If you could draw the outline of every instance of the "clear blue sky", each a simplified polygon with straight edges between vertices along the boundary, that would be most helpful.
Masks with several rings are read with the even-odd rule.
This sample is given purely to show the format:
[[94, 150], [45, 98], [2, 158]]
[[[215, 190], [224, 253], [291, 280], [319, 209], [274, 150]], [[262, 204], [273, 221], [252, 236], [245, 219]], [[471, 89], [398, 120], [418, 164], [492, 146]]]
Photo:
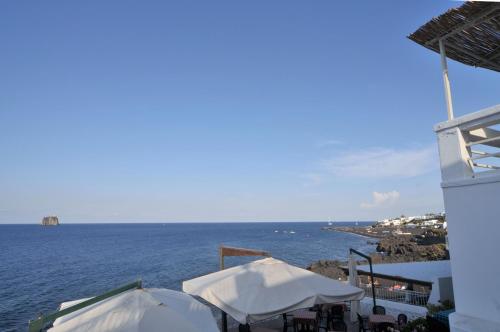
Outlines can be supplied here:
[[[0, 8], [0, 223], [39, 222], [44, 215], [56, 214], [65, 222], [122, 222], [322, 220], [371, 220], [403, 213], [408, 215], [443, 210], [435, 135], [431, 128], [446, 117], [440, 69], [439, 56], [409, 41], [406, 36], [432, 17], [462, 3], [451, 1], [169, 1], [1, 1]], [[449, 62], [456, 115], [460, 115], [499, 103], [500, 78], [498, 73]]]

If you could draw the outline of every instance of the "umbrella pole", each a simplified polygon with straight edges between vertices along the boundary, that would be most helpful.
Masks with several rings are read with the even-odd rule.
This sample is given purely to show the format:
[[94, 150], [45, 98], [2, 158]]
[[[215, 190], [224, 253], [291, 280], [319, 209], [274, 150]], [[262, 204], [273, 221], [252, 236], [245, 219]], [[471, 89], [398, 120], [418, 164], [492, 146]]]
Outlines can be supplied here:
[[[222, 332], [226, 332], [228, 331], [227, 318], [227, 313], [221, 310], [221, 318]], [[222, 245], [219, 249], [220, 268], [220, 270], [224, 270], [224, 255]]]
[[[269, 258], [270, 254], [264, 251], [259, 250], [247, 249], [243, 248], [225, 247], [222, 244], [219, 248], [219, 252], [220, 270], [224, 270], [224, 257], [227, 256], [265, 256]], [[228, 332], [227, 323], [227, 313], [221, 310], [221, 318], [222, 332]]]
[[227, 320], [227, 313], [223, 311], [221, 311], [222, 313], [222, 332], [226, 332], [228, 331]]

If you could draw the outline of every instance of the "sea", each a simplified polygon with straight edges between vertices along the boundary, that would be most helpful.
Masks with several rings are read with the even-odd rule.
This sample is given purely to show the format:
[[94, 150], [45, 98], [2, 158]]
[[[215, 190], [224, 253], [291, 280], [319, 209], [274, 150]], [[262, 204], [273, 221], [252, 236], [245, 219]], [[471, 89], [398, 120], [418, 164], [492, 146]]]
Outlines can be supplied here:
[[[0, 225], [0, 332], [27, 331], [28, 321], [37, 317], [39, 313], [50, 313], [57, 310], [61, 302], [94, 296], [141, 278], [145, 287], [159, 287], [181, 290], [182, 281], [217, 271], [219, 267], [218, 247], [222, 245], [258, 249], [268, 251], [274, 257], [303, 268], [317, 260], [328, 259], [347, 260], [349, 247], [368, 253], [374, 251], [374, 245], [368, 243], [368, 238], [348, 233], [321, 230], [327, 222], [288, 222], [272, 223], [257, 222], [253, 223], [232, 223], [76, 224], [62, 224], [58, 226], [22, 225]], [[225, 261], [226, 267], [242, 264], [258, 258], [246, 257], [228, 257]], [[334, 226], [353, 226], [357, 224], [348, 222], [336, 222]], [[372, 224], [359, 222], [360, 227]]]

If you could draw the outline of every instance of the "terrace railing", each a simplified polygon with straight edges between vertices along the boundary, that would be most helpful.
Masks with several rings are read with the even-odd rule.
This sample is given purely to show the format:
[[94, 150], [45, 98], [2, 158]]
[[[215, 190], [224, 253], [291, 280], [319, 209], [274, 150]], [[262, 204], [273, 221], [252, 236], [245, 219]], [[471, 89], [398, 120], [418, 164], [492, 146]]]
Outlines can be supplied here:
[[435, 129], [438, 135], [439, 147], [442, 173], [444, 182], [477, 178], [492, 175], [496, 175], [500, 174], [500, 104], [493, 107], [477, 112], [466, 115], [437, 125]]
[[[430, 294], [426, 292], [422, 292], [404, 289], [397, 289], [390, 287], [375, 286], [375, 294], [377, 299], [388, 300], [390, 301], [404, 303], [412, 305], [421, 306], [426, 306], [429, 298]], [[369, 297], [373, 297], [372, 288], [371, 284], [361, 283], [360, 282], [359, 287], [365, 290], [365, 295]]]

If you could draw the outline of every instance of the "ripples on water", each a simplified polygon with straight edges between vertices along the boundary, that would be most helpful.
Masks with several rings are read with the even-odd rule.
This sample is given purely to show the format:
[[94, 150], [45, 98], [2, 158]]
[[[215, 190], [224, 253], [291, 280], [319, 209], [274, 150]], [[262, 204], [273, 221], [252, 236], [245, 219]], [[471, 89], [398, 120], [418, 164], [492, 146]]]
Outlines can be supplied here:
[[[218, 248], [219, 244], [267, 250], [275, 257], [304, 268], [318, 259], [346, 259], [350, 247], [366, 252], [374, 251], [374, 245], [367, 245], [367, 239], [352, 234], [322, 231], [326, 223], [311, 223], [242, 223], [180, 224], [84, 224], [74, 225], [64, 224], [57, 227], [43, 227], [36, 225], [0, 225], [0, 331], [26, 331], [28, 320], [36, 317], [37, 313], [55, 311], [61, 302], [95, 295], [142, 277], [145, 287], [162, 287], [180, 290], [182, 281], [218, 270]], [[253, 258], [228, 257], [225, 266], [237, 265], [249, 261]], [[336, 225], [353, 225], [350, 223], [337, 223]]]

